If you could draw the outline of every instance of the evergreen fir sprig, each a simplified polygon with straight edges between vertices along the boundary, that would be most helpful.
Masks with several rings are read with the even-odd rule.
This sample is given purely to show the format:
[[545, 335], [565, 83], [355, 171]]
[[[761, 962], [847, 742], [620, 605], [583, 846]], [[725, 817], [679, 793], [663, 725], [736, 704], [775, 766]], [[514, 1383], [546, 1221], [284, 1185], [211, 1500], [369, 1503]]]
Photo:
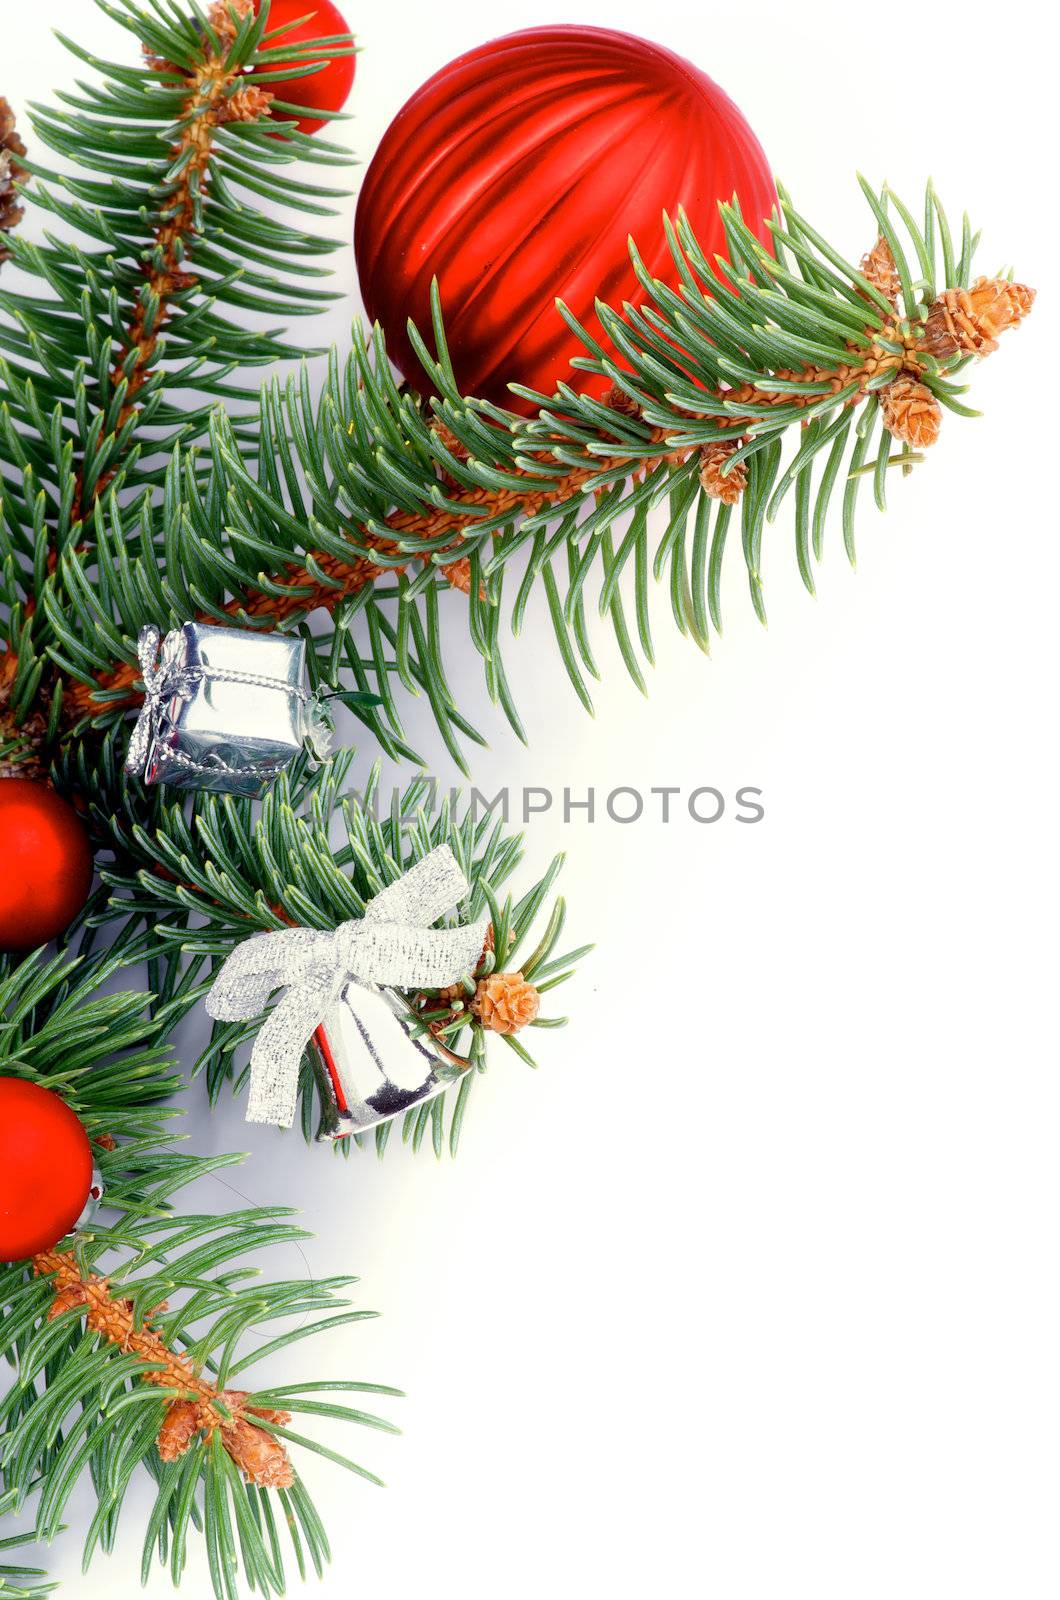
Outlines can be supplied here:
[[[455, 1154], [476, 1073], [487, 1070], [490, 1040], [535, 1066], [522, 1038], [493, 1027], [475, 1011], [476, 988], [497, 973], [514, 972], [541, 997], [567, 980], [590, 947], [561, 950], [566, 904], [551, 896], [564, 859], [556, 856], [542, 876], [516, 896], [508, 886], [522, 859], [523, 840], [488, 810], [439, 791], [428, 778], [415, 778], [383, 808], [378, 765], [369, 771], [359, 792], [350, 787], [355, 753], [341, 752], [319, 773], [300, 768], [280, 778], [259, 807], [230, 796], [173, 796], [164, 790], [142, 792], [121, 777], [123, 731], [115, 728], [99, 748], [94, 741], [69, 749], [56, 781], [89, 796], [89, 819], [114, 863], [100, 868], [109, 896], [89, 919], [109, 929], [115, 961], [150, 960], [149, 975], [168, 1018], [180, 1017], [202, 1000], [220, 963], [237, 943], [253, 933], [296, 925], [325, 929], [362, 914], [369, 899], [440, 844], [449, 844], [472, 888], [455, 921], [490, 917], [492, 939], [472, 980], [457, 993], [419, 992], [406, 996], [419, 1012], [419, 1031], [430, 1033], [457, 1060], [452, 1067], [453, 1089], [407, 1115], [401, 1127], [402, 1142]], [[191, 1075], [203, 1074], [212, 1104], [246, 1086], [245, 1056], [258, 1024], [217, 1024]], [[300, 1124], [307, 1140], [317, 1134], [323, 1113], [322, 1088], [307, 1057], [300, 1082]], [[385, 1122], [374, 1133], [375, 1148], [382, 1155], [395, 1127]], [[529, 1027], [561, 1027], [566, 1018], [535, 1015]]]
[[[42, 581], [67, 550], [91, 545], [101, 504], [157, 499], [170, 453], [178, 443], [201, 436], [213, 405], [226, 405], [237, 433], [256, 432], [243, 369], [305, 355], [304, 346], [287, 343], [281, 324], [319, 311], [336, 293], [319, 285], [335, 243], [275, 215], [277, 204], [314, 219], [330, 214], [343, 188], [286, 179], [292, 161], [342, 168], [352, 160], [345, 149], [272, 117], [277, 48], [295, 78], [321, 70], [305, 46], [284, 45], [285, 29], [269, 29], [269, 1], [224, 0], [184, 13], [164, 0], [95, 0], [100, 9], [132, 34], [141, 49], [140, 63], [105, 62], [68, 39], [63, 41], [98, 77], [32, 112], [32, 151], [17, 157], [26, 207], [61, 223], [35, 243], [24, 229], [3, 234], [9, 261], [0, 291], [0, 591], [7, 647], [0, 663], [0, 761], [29, 759], [55, 734], [62, 686], [45, 666], [51, 638], [36, 605]], [[46, 167], [38, 152], [50, 149], [74, 170]], [[351, 38], [328, 46], [332, 55], [352, 52]], [[263, 314], [281, 326], [262, 326]]]
[[[405, 748], [396, 690], [427, 694], [450, 751], [478, 733], [461, 717], [446, 675], [438, 616], [448, 587], [465, 592], [471, 637], [484, 662], [489, 692], [521, 732], [502, 662], [503, 614], [517, 632], [534, 589], [543, 589], [559, 652], [580, 699], [591, 708], [589, 680], [599, 675], [588, 621], [591, 604], [611, 623], [624, 662], [640, 687], [652, 658], [651, 581], [666, 582], [676, 626], [705, 649], [721, 627], [721, 577], [726, 551], [738, 542], [756, 612], [765, 619], [763, 580], [767, 533], [787, 500], [793, 501], [795, 560], [811, 594], [831, 515], [838, 509], [845, 550], [853, 562], [855, 513], [865, 477], [881, 509], [891, 468], [909, 470], [936, 438], [944, 409], [971, 416], [956, 379], [967, 360], [994, 350], [998, 334], [1028, 314], [1034, 293], [1004, 277], [971, 280], [976, 236], [965, 221], [958, 245], [930, 184], [919, 223], [898, 196], [862, 184], [878, 240], [857, 267], [845, 260], [782, 195], [768, 251], [745, 225], [735, 204], [721, 207], [728, 258], [708, 262], [685, 216], [668, 225], [677, 289], [647, 275], [633, 246], [633, 259], [649, 298], [644, 308], [597, 306], [607, 344], [572, 322], [586, 348], [575, 364], [597, 380], [587, 395], [562, 385], [552, 398], [516, 388], [530, 417], [460, 395], [446, 351], [442, 309], [436, 295], [432, 350], [415, 334], [433, 397], [429, 402], [394, 382], [379, 329], [367, 341], [357, 329], [345, 364], [333, 354], [319, 398], [306, 375], [267, 387], [252, 455], [228, 416], [213, 418], [208, 488], [188, 464], [172, 478], [163, 528], [112, 509], [107, 559], [124, 573], [116, 584], [80, 552], [68, 551], [45, 601], [57, 637], [87, 641], [58, 664], [75, 671], [70, 707], [82, 716], [135, 699], [134, 626], [150, 612], [294, 627], [320, 607], [332, 615], [313, 646], [339, 679], [381, 697], [369, 721], [387, 749]], [[158, 571], [179, 540], [189, 578], [175, 594]], [[662, 502], [668, 511], [654, 535], [648, 514]], [[516, 594], [506, 605], [502, 587], [511, 568]]]
[[[274, 166], [296, 154], [339, 159], [339, 150], [253, 122], [224, 121], [219, 107], [252, 93], [244, 71], [269, 53], [265, 22], [242, 1], [210, 12], [214, 27], [121, 0], [116, 9], [149, 53], [142, 68], [113, 67], [98, 101], [42, 115], [40, 130], [72, 156], [122, 167], [105, 181], [128, 187], [155, 138], [165, 150], [145, 189], [151, 207], [124, 197], [104, 219], [127, 247], [116, 259], [111, 236], [92, 260], [75, 243], [17, 247], [49, 289], [39, 308], [10, 302], [24, 361], [11, 374], [8, 487], [0, 512], [0, 572], [12, 618], [6, 734], [36, 715], [31, 744], [88, 716], [108, 720], [136, 700], [135, 638], [140, 626], [198, 618], [295, 627], [321, 607], [332, 619], [312, 644], [320, 681], [363, 698], [354, 707], [389, 756], [411, 757], [400, 708], [404, 695], [426, 695], [453, 758], [483, 737], [464, 714], [445, 668], [441, 622], [447, 590], [460, 589], [490, 694], [522, 733], [501, 650], [506, 621], [518, 632], [532, 593], [542, 589], [561, 658], [584, 705], [597, 676], [590, 608], [609, 620], [625, 665], [641, 688], [653, 656], [651, 586], [665, 582], [677, 627], [705, 649], [719, 629], [724, 554], [739, 543], [756, 612], [764, 618], [763, 572], [768, 529], [789, 498], [794, 506], [796, 563], [811, 592], [831, 512], [839, 511], [846, 551], [853, 560], [855, 511], [865, 477], [882, 507], [890, 468], [908, 470], [935, 438], [944, 407], [965, 415], [958, 369], [1028, 311], [1032, 294], [1005, 279], [971, 280], [976, 237], [966, 221], [957, 239], [930, 185], [918, 219], [899, 197], [863, 183], [877, 245], [854, 267], [782, 195], [767, 251], [731, 205], [722, 207], [727, 255], [709, 262], [684, 216], [668, 224], [673, 282], [651, 278], [630, 246], [647, 298], [644, 308], [598, 306], [604, 342], [579, 327], [592, 392], [518, 393], [518, 412], [461, 395], [451, 368], [437, 296], [430, 347], [415, 333], [431, 400], [395, 383], [380, 333], [355, 333], [345, 362], [333, 353], [319, 395], [309, 373], [268, 383], [256, 418], [241, 412], [225, 371], [286, 353], [273, 337], [215, 321], [248, 294], [247, 262], [269, 280], [255, 285], [283, 316], [316, 303], [294, 279], [315, 248], [246, 202], [277, 197]], [[112, 101], [128, 111], [130, 148], [118, 151], [102, 132]], [[62, 211], [73, 181], [43, 176], [30, 192]], [[182, 451], [217, 398], [207, 453]], [[204, 72], [210, 87], [200, 117], [188, 116], [189, 83]], [[202, 118], [212, 119], [208, 157], [193, 141]], [[69, 349], [68, 337], [93, 339], [93, 361]], [[648, 514], [663, 501], [668, 514], [655, 536]], [[183, 285], [185, 251], [193, 251], [195, 284]], [[179, 343], [195, 371], [167, 361]], [[188, 383], [198, 387], [203, 405], [187, 407]], [[229, 187], [246, 179], [235, 207]], [[150, 455], [132, 459], [149, 434]]]
[[[9, 236], [13, 264], [23, 268], [29, 287], [0, 290], [0, 377], [5, 403], [0, 415], [0, 462], [10, 473], [9, 489], [29, 480], [12, 504], [17, 527], [29, 534], [33, 517], [19, 505], [42, 494], [54, 549], [80, 537], [85, 518], [103, 487], [153, 488], [173, 442], [195, 436], [218, 400], [238, 410], [253, 397], [234, 375], [237, 369], [305, 354], [278, 331], [245, 325], [245, 312], [286, 320], [316, 312], [336, 295], [318, 284], [332, 242], [275, 218], [275, 203], [314, 217], [330, 214], [343, 189], [283, 177], [295, 159], [328, 167], [349, 164], [347, 151], [270, 119], [269, 69], [283, 34], [268, 30], [268, 2], [257, 11], [247, 0], [215, 0], [208, 13], [183, 14], [159, 0], [95, 0], [101, 10], [132, 33], [143, 53], [139, 65], [105, 62], [68, 39], [63, 43], [103, 81], [83, 82], [52, 107], [34, 106], [25, 202], [64, 223], [66, 236], [49, 231], [39, 245], [20, 232]], [[318, 70], [297, 46], [287, 46], [291, 78]], [[47, 167], [36, 152], [45, 147], [75, 166], [72, 174]], [[347, 38], [333, 46], [336, 55], [353, 49]]]
[[[124, 507], [113, 493], [95, 510], [95, 536], [88, 550], [65, 549], [51, 578], [40, 583], [40, 621], [16, 645], [21, 676], [61, 697], [54, 720], [75, 733], [86, 716], [102, 729], [127, 716], [137, 676], [135, 641], [143, 625], [197, 616], [229, 626], [234, 622], [225, 598], [241, 574], [233, 555], [218, 542], [218, 527], [244, 528], [255, 560], [261, 557], [248, 479], [243, 459], [228, 452], [232, 436], [228, 419], [218, 412], [211, 422], [212, 471], [203, 483], [194, 456], [174, 448], [166, 471], [164, 499], [158, 508], [142, 497], [134, 508]], [[304, 636], [311, 685], [340, 698], [358, 717], [390, 758], [423, 761], [406, 736], [398, 697], [404, 691], [428, 698], [454, 757], [465, 766], [461, 739], [485, 742], [461, 710], [446, 677], [442, 656], [439, 596], [431, 593], [416, 606], [393, 612], [386, 586], [366, 585], [351, 601], [339, 623], [321, 638], [298, 618], [293, 624]], [[268, 614], [244, 619], [252, 627], [269, 627]], [[261, 438], [279, 439], [266, 416]], [[33, 699], [23, 694], [18, 703], [28, 707]], [[20, 614], [12, 612], [12, 632]]]
[[178, 1085], [164, 1041], [181, 1008], [176, 1000], [150, 1014], [144, 994], [99, 992], [120, 963], [113, 955], [82, 961], [67, 954], [44, 964], [36, 957], [0, 975], [0, 1071], [39, 1082], [59, 1092], [87, 1127], [105, 1186], [105, 1208], [59, 1248], [0, 1271], [0, 1348], [16, 1371], [0, 1407], [2, 1508], [14, 1512], [35, 1500], [37, 1539], [54, 1538], [72, 1493], [87, 1472], [99, 1502], [86, 1537], [85, 1558], [113, 1547], [124, 1497], [141, 1466], [156, 1480], [156, 1499], [145, 1531], [144, 1574], [157, 1556], [180, 1579], [193, 1532], [204, 1534], [215, 1595], [230, 1600], [241, 1564], [250, 1584], [265, 1594], [282, 1594], [286, 1541], [300, 1571], [328, 1560], [327, 1539], [308, 1493], [287, 1452], [288, 1441], [376, 1482], [370, 1471], [289, 1427], [292, 1414], [327, 1417], [393, 1431], [391, 1423], [342, 1400], [345, 1395], [398, 1393], [375, 1384], [318, 1380], [249, 1392], [238, 1387], [258, 1363], [305, 1340], [372, 1314], [345, 1308], [349, 1278], [261, 1282], [245, 1257], [306, 1237], [286, 1207], [246, 1207], [226, 1215], [174, 1212], [174, 1199], [198, 1178], [241, 1159], [233, 1155], [197, 1158], [181, 1150], [165, 1127], [176, 1111], [158, 1102]]

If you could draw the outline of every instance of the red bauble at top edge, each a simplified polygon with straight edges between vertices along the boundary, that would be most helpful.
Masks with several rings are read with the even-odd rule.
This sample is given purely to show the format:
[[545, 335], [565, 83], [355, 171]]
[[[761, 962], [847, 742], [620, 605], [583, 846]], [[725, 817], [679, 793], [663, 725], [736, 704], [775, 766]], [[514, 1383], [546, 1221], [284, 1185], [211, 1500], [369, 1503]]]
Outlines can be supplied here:
[[[261, 48], [276, 55], [268, 66], [260, 66], [251, 73], [251, 78], [279, 70], [284, 66], [283, 49], [285, 45], [305, 46], [321, 39], [350, 33], [347, 22], [331, 0], [271, 0], [266, 35]], [[318, 59], [327, 63], [321, 70], [302, 76], [265, 82], [260, 86], [279, 100], [305, 106], [309, 111], [340, 112], [348, 98], [354, 81], [356, 57], [351, 55], [329, 57], [326, 48]], [[302, 133], [311, 134], [325, 126], [327, 120], [310, 115], [295, 119], [295, 127]], [[269, 33], [291, 23], [299, 23], [275, 41], [268, 38]], [[290, 118], [290, 114], [276, 111], [276, 119]], [[311, 63], [300, 61], [296, 65], [300, 68]]]
[[21, 1261], [52, 1247], [74, 1228], [88, 1200], [92, 1185], [93, 1159], [88, 1135], [75, 1113], [57, 1094], [35, 1083], [20, 1078], [0, 1078], [0, 1262]]
[[441, 70], [414, 94], [392, 123], [368, 169], [356, 212], [355, 247], [362, 294], [369, 317], [381, 323], [393, 358], [414, 387], [426, 386], [405, 327], [410, 316], [430, 344], [430, 280], [438, 277], [450, 354], [462, 392], [512, 405], [506, 385], [515, 380], [550, 395], [560, 379], [598, 394], [607, 385], [569, 368], [570, 359], [585, 352], [554, 306], [558, 296], [595, 337], [601, 336], [594, 300], [638, 306], [647, 298], [628, 259], [628, 238], [632, 235], [650, 273], [673, 285], [676, 277], [661, 219], [683, 207], [709, 260], [725, 246], [716, 204], [737, 195], [748, 227], [766, 244], [775, 191], [769, 165], [754, 133], [734, 103], [703, 71], [666, 48], [626, 34], [591, 27], [555, 26], [518, 32], [473, 50]]

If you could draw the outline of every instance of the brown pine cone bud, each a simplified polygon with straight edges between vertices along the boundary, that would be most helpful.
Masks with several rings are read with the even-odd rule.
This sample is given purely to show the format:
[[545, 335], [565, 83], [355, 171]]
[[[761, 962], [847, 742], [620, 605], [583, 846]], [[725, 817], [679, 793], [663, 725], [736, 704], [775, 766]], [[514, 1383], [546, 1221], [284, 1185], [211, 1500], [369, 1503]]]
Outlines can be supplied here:
[[229, 49], [235, 40], [238, 24], [255, 10], [255, 0], [214, 0], [208, 13], [208, 21], [211, 29], [217, 35], [224, 50]]
[[253, 85], [242, 85], [225, 101], [218, 114], [218, 119], [220, 123], [237, 122], [252, 122], [266, 119], [270, 114], [270, 110], [274, 95], [268, 91]]
[[431, 430], [454, 458], [461, 461], [466, 461], [469, 457], [469, 451], [443, 420], [439, 418], [433, 418], [430, 424]]
[[80, 1285], [74, 1284], [57, 1290], [47, 1314], [47, 1320], [52, 1321], [71, 1309], [84, 1306], [87, 1298], [84, 1288]]
[[618, 413], [631, 417], [638, 417], [640, 413], [640, 407], [634, 399], [616, 384], [612, 384], [602, 398], [602, 404]]
[[452, 587], [466, 594], [470, 594], [471, 582], [471, 559], [465, 556], [443, 565], [440, 569], [443, 576]]
[[229, 1389], [218, 1396], [229, 1416], [224, 1416], [218, 1403], [207, 1396], [194, 1400], [176, 1400], [168, 1407], [156, 1441], [160, 1456], [165, 1461], [173, 1461], [183, 1455], [200, 1432], [219, 1430], [224, 1448], [251, 1482], [264, 1486], [290, 1487], [295, 1478], [282, 1443], [249, 1420], [252, 1416], [284, 1427], [291, 1421], [289, 1412], [245, 1405], [248, 1393]]
[[982, 357], [997, 349], [997, 336], [1010, 326], [1016, 326], [1030, 312], [1036, 293], [1027, 286], [1002, 279], [979, 278], [969, 289], [946, 289], [934, 303], [925, 322], [922, 346], [929, 354], [941, 359], [956, 355], [970, 354]]
[[924, 384], [908, 374], [901, 374], [881, 392], [881, 409], [884, 425], [894, 437], [908, 443], [916, 449], [927, 448], [935, 443], [941, 427], [942, 411], [938, 400]]
[[224, 1448], [248, 1481], [261, 1487], [291, 1488], [295, 1481], [294, 1471], [282, 1442], [267, 1431], [252, 1424], [244, 1417], [238, 1417], [231, 1422], [222, 1424], [221, 1435]]
[[717, 441], [704, 446], [700, 453], [700, 482], [707, 495], [729, 505], [734, 505], [739, 502], [747, 483], [746, 464], [740, 461], [726, 473], [723, 469], [739, 447], [738, 443], [733, 444]]
[[887, 240], [881, 235], [871, 250], [863, 256], [859, 269], [863, 276], [894, 305], [897, 301], [901, 286], [893, 254]]
[[157, 1437], [156, 1444], [161, 1459], [165, 1462], [171, 1462], [184, 1455], [201, 1426], [200, 1409], [197, 1403], [189, 1400], [175, 1400], [168, 1407]]
[[14, 186], [26, 176], [25, 170], [18, 161], [18, 157], [26, 154], [25, 146], [16, 132], [14, 115], [7, 100], [0, 95], [0, 263], [8, 258], [10, 251], [5, 247], [2, 236], [16, 227], [23, 214], [23, 208], [18, 202]]
[[283, 1410], [246, 1404], [251, 1397], [249, 1391], [223, 1390], [220, 1397], [229, 1410], [235, 1413], [245, 1412], [248, 1416], [255, 1417], [280, 1426], [287, 1426], [292, 1420], [291, 1412]]
[[485, 1029], [504, 1034], [516, 1032], [533, 1021], [539, 1013], [540, 997], [535, 987], [523, 977], [522, 972], [510, 973], [495, 973], [479, 981], [471, 1005], [471, 1010]]

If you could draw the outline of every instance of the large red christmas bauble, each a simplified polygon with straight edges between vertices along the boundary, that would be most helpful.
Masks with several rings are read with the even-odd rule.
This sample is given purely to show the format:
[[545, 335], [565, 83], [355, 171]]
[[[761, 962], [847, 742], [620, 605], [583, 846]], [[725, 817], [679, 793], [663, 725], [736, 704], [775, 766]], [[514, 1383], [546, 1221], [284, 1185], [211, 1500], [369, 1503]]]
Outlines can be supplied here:
[[775, 193], [767, 158], [747, 122], [725, 93], [695, 66], [665, 48], [622, 33], [582, 26], [553, 26], [514, 33], [460, 57], [420, 87], [394, 119], [367, 171], [357, 210], [354, 248], [367, 315], [381, 323], [393, 358], [411, 383], [423, 385], [422, 371], [405, 331], [409, 316], [430, 344], [430, 281], [437, 275], [450, 352], [462, 392], [512, 405], [505, 384], [515, 380], [551, 395], [558, 379], [597, 393], [602, 385], [568, 368], [571, 357], [584, 351], [553, 305], [560, 296], [588, 330], [600, 336], [594, 301], [641, 304], [646, 298], [629, 261], [627, 239], [633, 236], [650, 272], [671, 283], [675, 277], [661, 219], [683, 205], [709, 259], [725, 247], [716, 203], [738, 194], [746, 222], [764, 242]]
[[85, 829], [75, 810], [46, 783], [14, 777], [2, 777], [0, 787], [0, 951], [15, 952], [33, 949], [62, 933], [84, 905], [91, 886], [93, 870], [92, 856]]
[[93, 1182], [93, 1160], [89, 1139], [78, 1117], [57, 1094], [27, 1080], [0, 1077], [0, 1262], [19, 1261], [50, 1248], [71, 1231], [85, 1207]]
[[[271, 0], [266, 33], [260, 49], [277, 54], [265, 65], [261, 63], [251, 76], [278, 71], [284, 66], [283, 49], [286, 45], [306, 45], [322, 39], [350, 33], [346, 21], [331, 0]], [[351, 55], [330, 57], [326, 48], [317, 59], [328, 62], [320, 71], [302, 76], [265, 82], [260, 86], [278, 99], [316, 110], [339, 112], [348, 98], [355, 76], [355, 57]], [[296, 118], [295, 127], [309, 135], [324, 126], [325, 120], [311, 116]], [[269, 33], [290, 23], [298, 24], [274, 40], [268, 38]], [[311, 63], [301, 60], [294, 64], [301, 68]], [[285, 113], [275, 112], [276, 118], [283, 118]]]

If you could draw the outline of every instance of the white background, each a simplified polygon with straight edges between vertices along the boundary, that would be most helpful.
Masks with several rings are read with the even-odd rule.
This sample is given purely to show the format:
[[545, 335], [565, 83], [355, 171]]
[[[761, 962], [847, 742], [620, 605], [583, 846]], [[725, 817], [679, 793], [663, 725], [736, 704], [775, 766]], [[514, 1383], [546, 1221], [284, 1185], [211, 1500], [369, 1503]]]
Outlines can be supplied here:
[[[742, 106], [803, 211], [852, 257], [874, 238], [853, 168], [915, 199], [929, 170], [953, 213], [966, 205], [983, 229], [982, 270], [1009, 262], [1043, 293], [1032, 318], [973, 378], [982, 421], [949, 417], [929, 463], [892, 489], [886, 520], [865, 504], [856, 577], [833, 534], [814, 603], [797, 580], [789, 512], [767, 536], [768, 632], [755, 622], [733, 562], [725, 636], [709, 662], [675, 636], [662, 592], [656, 610], [660, 662], [644, 702], [601, 634], [606, 673], [594, 722], [577, 709], [537, 613], [510, 662], [531, 737], [528, 753], [486, 712], [493, 744], [474, 769], [483, 786], [763, 788], [767, 814], [760, 826], [535, 821], [528, 849], [534, 866], [566, 849], [571, 941], [600, 940], [579, 981], [557, 995], [573, 1014], [565, 1034], [538, 1034], [539, 1074], [505, 1061], [478, 1087], [456, 1164], [400, 1153], [343, 1163], [282, 1136], [244, 1129], [238, 1104], [209, 1118], [197, 1087], [188, 1096], [196, 1148], [254, 1150], [232, 1182], [241, 1198], [298, 1202], [315, 1234], [304, 1255], [314, 1274], [355, 1271], [383, 1320], [334, 1334], [321, 1369], [404, 1385], [410, 1397], [385, 1404], [406, 1437], [356, 1436], [353, 1451], [389, 1481], [381, 1493], [312, 1458], [305, 1467], [335, 1541], [337, 1561], [317, 1593], [450, 1597], [709, 1595], [714, 1600], [983, 1600], [1056, 1597], [1060, 1419], [1054, 905], [1055, 415], [1046, 375], [1055, 365], [1052, 198], [1041, 177], [1056, 107], [1052, 60], [973, 0], [897, 12], [833, 3], [713, 7], [558, 5], [535, 4], [373, 5], [350, 17], [362, 43], [349, 136], [366, 159], [391, 116], [429, 72], [497, 31], [549, 20], [584, 20], [647, 32], [702, 64]], [[110, 55], [131, 44], [84, 0], [52, 0], [7, 19], [0, 86], [18, 105], [82, 74], [49, 33], [58, 25]], [[126, 1507], [121, 1554], [80, 1576], [80, 1515], [51, 1558], [69, 1597], [135, 1594], [145, 1493]], [[455, 615], [449, 657], [473, 707], [483, 703], [475, 661]], [[328, 332], [341, 341], [355, 305], [351, 252], [338, 258], [349, 293]], [[215, 1183], [202, 1202], [218, 1208], [238, 1198]], [[305, 1375], [298, 1346], [276, 1379]], [[207, 1593], [201, 1565], [185, 1591]]]

